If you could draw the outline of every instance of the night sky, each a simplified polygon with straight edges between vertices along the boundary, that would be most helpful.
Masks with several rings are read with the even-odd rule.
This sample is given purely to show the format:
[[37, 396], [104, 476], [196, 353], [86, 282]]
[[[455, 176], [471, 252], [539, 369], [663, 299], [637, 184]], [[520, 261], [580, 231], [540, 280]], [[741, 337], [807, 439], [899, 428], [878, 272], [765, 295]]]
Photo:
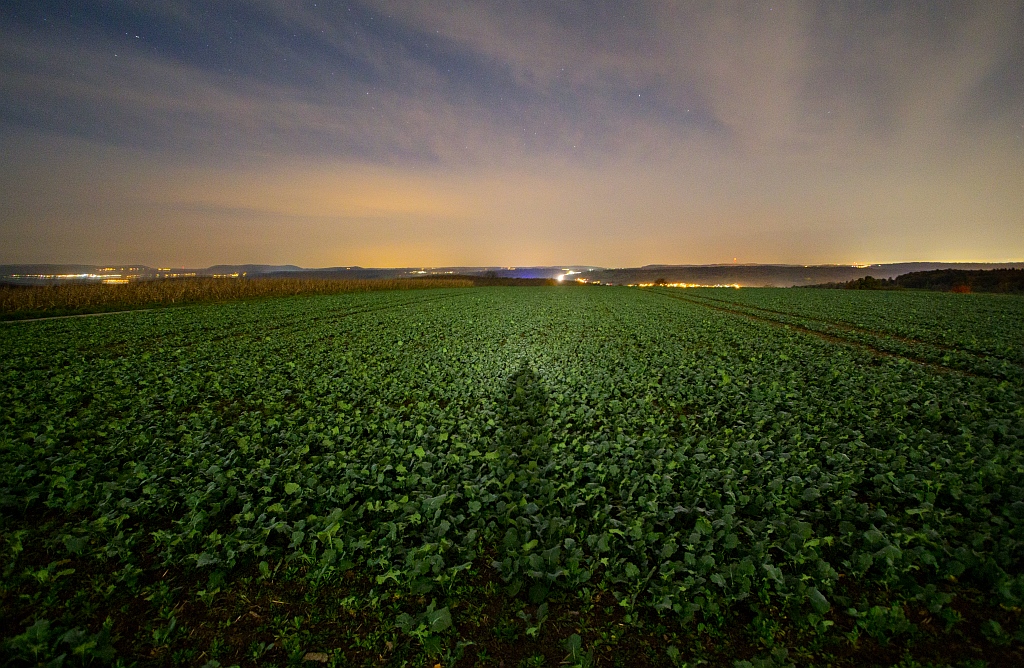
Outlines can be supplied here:
[[145, 263], [156, 267], [242, 262], [382, 266], [703, 263], [733, 262], [834, 263], [909, 261], [999, 261], [1024, 259], [1024, 2], [890, 2], [448, 1], [84, 2], [33, 0], [0, 3], [0, 262]]

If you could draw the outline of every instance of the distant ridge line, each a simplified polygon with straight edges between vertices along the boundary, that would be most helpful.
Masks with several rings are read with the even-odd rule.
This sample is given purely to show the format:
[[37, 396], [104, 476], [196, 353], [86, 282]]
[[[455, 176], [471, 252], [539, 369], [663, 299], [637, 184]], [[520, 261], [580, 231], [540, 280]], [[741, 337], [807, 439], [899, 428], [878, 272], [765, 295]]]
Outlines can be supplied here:
[[148, 280], [161, 278], [204, 277], [258, 278], [263, 277], [379, 279], [425, 276], [477, 276], [491, 278], [551, 279], [561, 277], [613, 285], [664, 282], [699, 284], [733, 284], [748, 287], [772, 286], [781, 287], [846, 282], [870, 276], [877, 279], [889, 279], [912, 272], [946, 269], [982, 270], [991, 269], [1024, 268], [1024, 262], [927, 262], [880, 263], [865, 265], [824, 264], [814, 265], [782, 264], [650, 264], [637, 267], [609, 268], [585, 265], [404, 267], [378, 268], [353, 265], [321, 268], [305, 268], [294, 265], [248, 264], [219, 264], [204, 268], [153, 267], [137, 264], [102, 265], [41, 263], [0, 265], [0, 283], [29, 285], [75, 280], [97, 281], [123, 277], [132, 280]]

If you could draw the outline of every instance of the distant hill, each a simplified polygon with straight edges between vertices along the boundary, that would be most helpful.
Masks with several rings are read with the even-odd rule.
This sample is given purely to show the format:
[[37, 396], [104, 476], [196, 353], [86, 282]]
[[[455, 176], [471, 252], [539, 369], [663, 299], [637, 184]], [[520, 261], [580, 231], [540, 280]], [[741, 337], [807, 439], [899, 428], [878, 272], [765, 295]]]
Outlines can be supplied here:
[[988, 270], [974, 270], [946, 269], [912, 272], [888, 279], [869, 276], [843, 283], [831, 283], [813, 287], [864, 290], [889, 290], [912, 289], [967, 293], [977, 292], [986, 293], [1007, 293], [1024, 294], [1024, 269], [1016, 268], [1000, 268]]
[[365, 268], [357, 266], [349, 267], [336, 267], [316, 269], [279, 270], [266, 272], [260, 275], [272, 278], [287, 277], [296, 277], [318, 279], [356, 279], [361, 280], [372, 279], [393, 279], [405, 275], [409, 275], [409, 269], [385, 269]]
[[870, 275], [876, 279], [885, 280], [915, 273], [949, 270], [975, 271], [999, 269], [1024, 268], [1024, 263], [948, 263], [918, 262], [868, 265], [773, 265], [769, 264], [669, 265], [648, 265], [630, 268], [608, 268], [564, 265], [520, 267], [440, 267], [370, 268], [355, 266], [304, 268], [293, 265], [244, 264], [236, 265], [221, 264], [205, 268], [155, 268], [142, 265], [88, 265], [52, 264], [0, 265], [0, 282], [25, 285], [53, 283], [74, 280], [98, 281], [107, 278], [151, 279], [196, 276], [244, 276], [248, 278], [275, 277], [347, 279], [390, 279], [423, 276], [460, 276], [496, 279], [565, 279], [618, 285], [663, 282], [702, 285], [737, 285], [747, 287], [775, 286], [780, 287], [832, 284], [836, 287]]
[[777, 287], [806, 286], [830, 283], [843, 283], [870, 275], [879, 278], [887, 279], [913, 272], [947, 269], [977, 270], [1003, 268], [1024, 268], [1024, 263], [940, 263], [921, 262], [915, 263], [876, 264], [865, 266], [837, 265], [763, 265], [759, 264], [741, 265], [649, 265], [638, 268], [606, 269], [585, 273], [588, 279], [617, 284], [653, 283], [661, 279], [668, 283], [688, 283], [702, 285], [738, 285], [746, 287]]
[[195, 270], [198, 275], [228, 275], [236, 273], [250, 275], [259, 275], [275, 273], [289, 273], [299, 271], [308, 271], [294, 265], [274, 265], [252, 264], [245, 264], [241, 265], [215, 265], [208, 268]]

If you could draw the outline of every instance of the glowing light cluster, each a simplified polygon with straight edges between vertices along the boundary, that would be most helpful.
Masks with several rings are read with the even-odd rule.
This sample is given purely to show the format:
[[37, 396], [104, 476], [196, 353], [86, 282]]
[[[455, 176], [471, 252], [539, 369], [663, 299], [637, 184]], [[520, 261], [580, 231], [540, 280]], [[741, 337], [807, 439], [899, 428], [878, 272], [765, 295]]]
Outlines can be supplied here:
[[11, 274], [12, 278], [46, 279], [51, 280], [93, 280], [109, 278], [120, 278], [120, 274], [111, 275], [105, 274], [81, 273], [83, 274]]

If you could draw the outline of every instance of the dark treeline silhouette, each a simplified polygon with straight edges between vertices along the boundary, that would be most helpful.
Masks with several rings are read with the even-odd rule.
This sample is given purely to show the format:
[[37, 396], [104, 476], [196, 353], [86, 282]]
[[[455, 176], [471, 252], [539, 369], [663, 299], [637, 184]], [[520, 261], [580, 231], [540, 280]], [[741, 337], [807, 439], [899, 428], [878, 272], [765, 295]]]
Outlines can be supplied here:
[[868, 276], [843, 283], [828, 283], [807, 287], [861, 290], [890, 290], [913, 289], [965, 293], [979, 292], [984, 293], [1007, 293], [1024, 294], [1024, 269], [1007, 268], [988, 270], [966, 270], [948, 269], [914, 272], [887, 279], [878, 279]]

